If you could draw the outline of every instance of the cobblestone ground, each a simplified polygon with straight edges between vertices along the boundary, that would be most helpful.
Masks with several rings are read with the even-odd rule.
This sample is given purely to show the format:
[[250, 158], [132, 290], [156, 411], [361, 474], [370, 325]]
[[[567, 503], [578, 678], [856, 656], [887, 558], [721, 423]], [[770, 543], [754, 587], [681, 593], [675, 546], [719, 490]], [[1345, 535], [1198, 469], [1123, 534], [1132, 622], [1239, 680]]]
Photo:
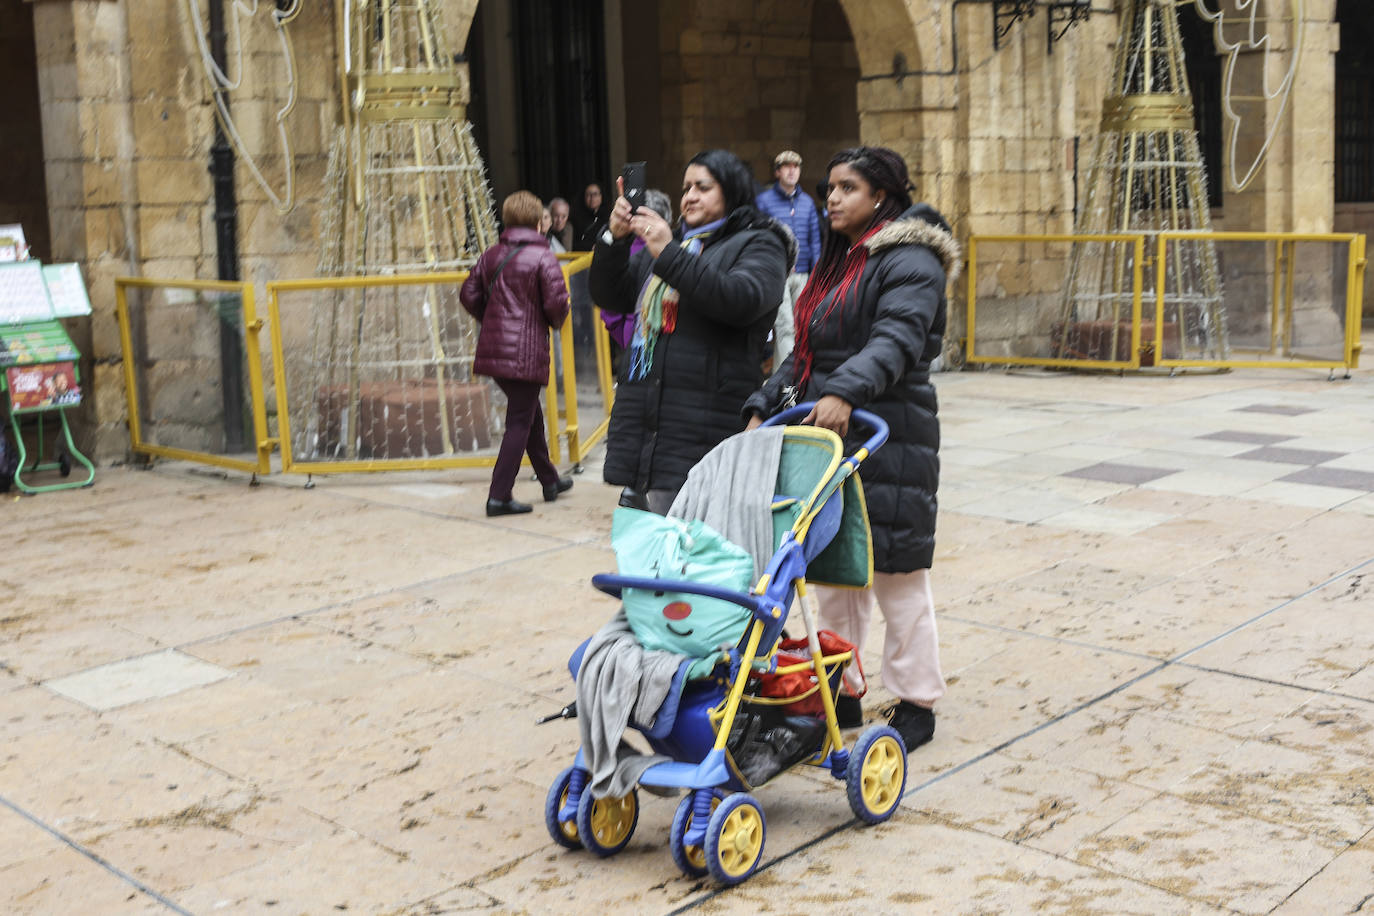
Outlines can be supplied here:
[[[278, 476], [252, 488], [244, 478], [171, 462], [149, 470], [101, 469], [94, 488], [6, 500], [0, 510], [8, 534], [0, 581], [0, 909], [7, 913], [122, 913], [791, 912], [801, 908], [883, 913], [1360, 913], [1374, 906], [1374, 379], [1328, 380], [1324, 372], [1276, 371], [1148, 378], [988, 372], [939, 376], [944, 435], [939, 546], [933, 573], [949, 694], [939, 705], [936, 740], [911, 755], [906, 798], [890, 823], [865, 829], [852, 819], [841, 785], [819, 770], [795, 769], [758, 790], [768, 827], [763, 870], [735, 889], [681, 876], [666, 847], [675, 801], [644, 794], [637, 833], [622, 854], [605, 860], [555, 847], [542, 824], [545, 790], [577, 748], [572, 723], [534, 724], [573, 696], [565, 659], [614, 609], [587, 579], [614, 566], [607, 539], [615, 494], [592, 464], [566, 497], [527, 516], [487, 520], [483, 471], [303, 480]], [[874, 721], [887, 700], [879, 685], [864, 702]], [[865, 653], [876, 676], [881, 626]], [[522, 480], [515, 495], [538, 502], [537, 484]]]

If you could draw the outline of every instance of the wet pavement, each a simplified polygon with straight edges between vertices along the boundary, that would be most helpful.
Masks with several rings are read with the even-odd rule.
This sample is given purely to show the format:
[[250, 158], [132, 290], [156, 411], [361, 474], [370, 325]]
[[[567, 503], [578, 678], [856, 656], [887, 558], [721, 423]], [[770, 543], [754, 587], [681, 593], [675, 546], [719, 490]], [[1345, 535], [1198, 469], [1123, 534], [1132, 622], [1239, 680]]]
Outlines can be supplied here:
[[[539, 504], [537, 483], [520, 481], [516, 497], [537, 501], [533, 515], [486, 519], [484, 471], [319, 478], [273, 477], [252, 488], [244, 477], [179, 463], [99, 470], [94, 487], [0, 502], [8, 538], [0, 574], [0, 903], [3, 913], [123, 913], [790, 912], [800, 908], [882, 913], [1353, 913], [1374, 911], [1374, 377], [1295, 370], [1144, 378], [1030, 372], [941, 374], [943, 479], [935, 584], [948, 695], [939, 705], [936, 739], [910, 756], [906, 796], [891, 822], [868, 829], [852, 819], [842, 786], [823, 771], [799, 767], [757, 790], [768, 823], [763, 869], [734, 889], [681, 875], [670, 860], [667, 836], [676, 801], [642, 793], [638, 829], [624, 852], [608, 860], [554, 846], [542, 822], [546, 788], [577, 750], [572, 723], [534, 724], [572, 698], [566, 656], [615, 609], [587, 580], [614, 567], [607, 536], [616, 495], [593, 464], [557, 504]], [[878, 677], [880, 625], [867, 654], [870, 720], [889, 702]]]

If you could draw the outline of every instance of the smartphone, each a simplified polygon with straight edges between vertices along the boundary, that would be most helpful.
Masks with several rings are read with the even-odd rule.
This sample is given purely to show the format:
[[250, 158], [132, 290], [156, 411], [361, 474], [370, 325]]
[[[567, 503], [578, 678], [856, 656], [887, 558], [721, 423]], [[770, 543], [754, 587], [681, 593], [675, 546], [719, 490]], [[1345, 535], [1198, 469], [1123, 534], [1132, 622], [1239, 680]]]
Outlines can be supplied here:
[[623, 166], [621, 175], [623, 179], [624, 195], [632, 207], [632, 212], [637, 210], [640, 205], [644, 203], [646, 187], [646, 162], [642, 161], [628, 162]]

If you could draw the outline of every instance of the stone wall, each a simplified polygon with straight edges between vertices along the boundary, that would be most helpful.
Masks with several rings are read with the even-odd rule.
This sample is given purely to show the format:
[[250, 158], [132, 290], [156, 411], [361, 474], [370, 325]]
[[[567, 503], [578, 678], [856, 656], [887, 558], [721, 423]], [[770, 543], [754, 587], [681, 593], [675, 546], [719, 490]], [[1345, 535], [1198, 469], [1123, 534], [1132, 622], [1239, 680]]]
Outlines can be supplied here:
[[802, 185], [811, 191], [822, 176], [824, 164], [837, 149], [858, 143], [859, 133], [853, 86], [859, 72], [853, 44], [842, 11], [834, 0], [694, 0], [659, 7], [660, 81], [663, 163], [657, 174], [676, 193], [686, 161], [702, 149], [723, 145], [741, 156], [763, 184], [772, 180], [772, 160], [780, 149], [796, 149], [804, 158]]
[[[108, 2], [104, 0], [56, 0], [33, 6], [54, 260], [75, 260], [82, 264], [94, 310], [88, 328], [73, 329], [85, 357], [86, 398], [81, 434], [83, 447], [103, 461], [127, 455], [125, 396], [114, 302], [115, 276], [211, 280], [219, 275], [209, 161], [216, 117], [184, 4], [175, 0]], [[296, 48], [297, 104], [289, 123], [298, 206], [286, 217], [279, 215], [241, 160], [236, 171], [240, 276], [259, 284], [276, 278], [313, 275], [318, 254], [318, 202], [337, 103], [333, 56], [333, 24], [329, 4], [308, 4], [291, 29]], [[275, 134], [274, 112], [283, 104], [285, 68], [266, 3], [258, 16], [242, 24], [244, 85], [232, 96], [232, 111], [246, 149], [253, 151], [269, 184], [282, 194], [285, 160]], [[175, 335], [179, 329], [151, 319], [146, 328], [152, 350], [166, 352], [157, 335]], [[184, 373], [205, 376], [194, 354], [186, 354]], [[180, 383], [174, 361], [158, 370], [170, 385]], [[238, 77], [241, 64], [231, 60], [230, 77]]]

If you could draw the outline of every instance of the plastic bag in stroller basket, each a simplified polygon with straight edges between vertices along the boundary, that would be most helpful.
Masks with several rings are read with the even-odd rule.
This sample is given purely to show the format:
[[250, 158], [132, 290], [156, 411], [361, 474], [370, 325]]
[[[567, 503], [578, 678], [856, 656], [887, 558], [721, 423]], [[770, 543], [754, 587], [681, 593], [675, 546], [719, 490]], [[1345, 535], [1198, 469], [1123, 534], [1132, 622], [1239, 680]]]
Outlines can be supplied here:
[[[801, 697], [816, 687], [816, 678], [809, 670], [784, 674], [758, 673], [758, 695], [771, 698]], [[808, 641], [804, 638], [781, 640], [778, 645], [777, 668], [810, 662]], [[829, 630], [819, 630], [817, 635], [823, 657], [856, 650], [855, 646]], [[823, 705], [818, 689], [808, 696], [786, 707], [790, 715], [824, 716]], [[837, 663], [829, 667], [828, 673], [832, 695], [837, 695], [845, 664]], [[862, 682], [862, 666], [855, 651], [853, 661], [858, 667]], [[790, 654], [798, 651], [803, 654]]]
[[[613, 516], [612, 541], [620, 575], [685, 581], [697, 584], [717, 586], [744, 593], [751, 587], [755, 563], [749, 553], [700, 521], [687, 521], [629, 508], [619, 508]], [[627, 588], [622, 591], [622, 601], [629, 624], [643, 647], [668, 651], [702, 659], [738, 642], [750, 619], [750, 611], [730, 602], [694, 594]]]

